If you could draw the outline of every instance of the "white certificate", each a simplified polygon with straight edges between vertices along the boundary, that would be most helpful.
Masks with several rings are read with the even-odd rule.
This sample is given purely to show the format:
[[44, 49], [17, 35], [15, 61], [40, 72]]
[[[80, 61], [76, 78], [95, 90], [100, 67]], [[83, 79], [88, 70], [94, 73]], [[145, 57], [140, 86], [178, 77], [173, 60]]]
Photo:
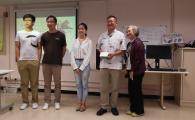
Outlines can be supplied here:
[[100, 55], [101, 58], [108, 58], [108, 56], [109, 52], [101, 52]]

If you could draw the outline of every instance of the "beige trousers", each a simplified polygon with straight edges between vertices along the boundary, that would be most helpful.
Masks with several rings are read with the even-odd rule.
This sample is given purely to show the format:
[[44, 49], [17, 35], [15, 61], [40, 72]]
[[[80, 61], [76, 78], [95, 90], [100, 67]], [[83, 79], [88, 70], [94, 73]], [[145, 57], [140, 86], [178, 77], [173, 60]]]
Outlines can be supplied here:
[[40, 65], [38, 61], [34, 60], [22, 60], [17, 62], [18, 70], [21, 78], [21, 82], [20, 83], [21, 89], [22, 99], [24, 103], [29, 103], [28, 96], [29, 83], [30, 83], [30, 87], [32, 92], [32, 103], [38, 102], [38, 83], [39, 69], [39, 65]]
[[55, 93], [54, 91], [55, 99], [54, 101], [56, 102], [60, 102], [61, 96], [61, 70], [62, 66], [58, 65], [54, 65], [44, 64], [43, 63], [42, 68], [44, 80], [44, 98], [45, 102], [50, 103], [51, 101], [51, 87], [52, 77], [53, 77], [55, 88]]
[[[118, 95], [118, 87], [119, 75], [121, 71], [120, 70], [108, 69], [100, 69], [101, 74], [102, 78], [101, 76], [100, 87], [101, 87], [100, 90], [101, 95], [100, 96], [100, 102], [102, 103], [100, 103], [102, 108], [107, 109], [109, 107], [117, 107]], [[110, 97], [110, 93], [111, 91], [111, 95]]]

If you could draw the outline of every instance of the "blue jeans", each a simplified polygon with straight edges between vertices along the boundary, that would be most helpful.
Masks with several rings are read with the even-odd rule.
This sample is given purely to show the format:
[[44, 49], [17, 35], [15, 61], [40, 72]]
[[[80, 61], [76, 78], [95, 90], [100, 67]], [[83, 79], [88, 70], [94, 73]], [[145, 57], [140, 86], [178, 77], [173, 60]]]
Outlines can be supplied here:
[[[87, 95], [88, 97], [88, 81], [90, 73], [90, 64], [88, 64], [83, 71], [80, 72], [80, 74], [76, 74], [78, 73], [74, 72], [76, 82], [77, 90], [77, 94], [79, 101], [85, 102], [86, 100]], [[83, 61], [84, 60], [76, 60], [76, 63], [78, 67], [80, 67]]]

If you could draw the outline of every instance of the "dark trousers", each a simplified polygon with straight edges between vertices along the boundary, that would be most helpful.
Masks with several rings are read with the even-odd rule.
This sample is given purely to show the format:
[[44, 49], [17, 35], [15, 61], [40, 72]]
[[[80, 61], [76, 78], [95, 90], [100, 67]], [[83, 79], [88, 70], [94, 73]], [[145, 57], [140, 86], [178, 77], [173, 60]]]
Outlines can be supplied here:
[[129, 77], [128, 82], [128, 91], [129, 95], [130, 109], [131, 112], [135, 112], [137, 114], [143, 114], [144, 112], [144, 104], [142, 92], [142, 83], [144, 74], [140, 74], [142, 75], [135, 75], [134, 74], [133, 79], [132, 81]]

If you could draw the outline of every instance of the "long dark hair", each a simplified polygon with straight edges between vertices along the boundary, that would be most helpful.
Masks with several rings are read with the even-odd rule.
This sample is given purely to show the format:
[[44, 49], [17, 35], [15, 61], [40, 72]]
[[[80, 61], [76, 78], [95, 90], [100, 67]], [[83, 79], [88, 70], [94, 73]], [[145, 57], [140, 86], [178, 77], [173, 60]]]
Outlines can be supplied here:
[[[79, 29], [79, 26], [83, 26], [86, 31], [88, 30], [87, 24], [83, 23], [80, 23], [78, 26]], [[84, 35], [87, 36], [87, 34]]]

